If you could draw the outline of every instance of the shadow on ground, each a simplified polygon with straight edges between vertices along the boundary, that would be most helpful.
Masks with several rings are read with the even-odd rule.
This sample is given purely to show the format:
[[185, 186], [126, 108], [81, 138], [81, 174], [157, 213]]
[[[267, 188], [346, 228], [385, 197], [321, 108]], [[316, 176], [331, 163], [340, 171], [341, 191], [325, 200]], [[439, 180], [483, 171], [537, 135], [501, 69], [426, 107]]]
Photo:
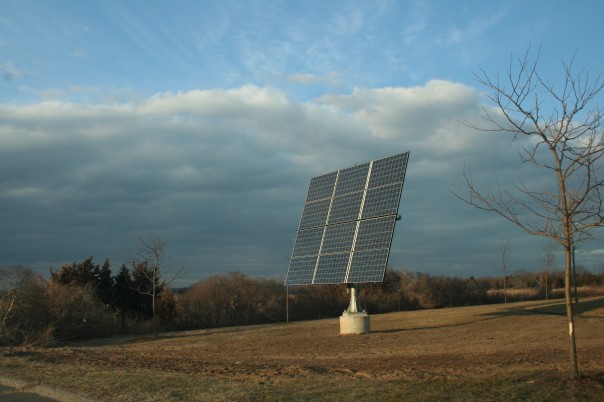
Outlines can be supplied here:
[[[543, 315], [553, 315], [566, 316], [565, 300], [556, 300], [554, 301], [545, 301], [540, 304], [531, 304], [530, 306], [522, 305], [519, 306], [515, 303], [511, 303], [510, 307], [494, 312], [486, 313], [472, 320], [448, 324], [408, 328], [402, 328], [386, 330], [372, 330], [371, 333], [392, 333], [444, 328], [457, 327], [464, 326], [469, 324], [491, 320], [501, 317], [510, 316]], [[580, 316], [591, 311], [604, 308], [604, 297], [579, 300], [579, 303], [573, 303], [574, 312], [575, 316]], [[602, 314], [590, 314], [589, 318], [599, 318], [604, 319], [604, 313]]]
[[[529, 307], [523, 306], [511, 306], [508, 308], [495, 312], [484, 314], [490, 316], [501, 316], [524, 315], [555, 315], [566, 316], [566, 308], [564, 300], [553, 302], [549, 301], [537, 305], [533, 304]], [[597, 309], [601, 309], [604, 308], [604, 298], [602, 297], [583, 300], [581, 300], [577, 303], [573, 303], [573, 309], [575, 316], [579, 316]], [[593, 318], [604, 318], [604, 313], [603, 314], [593, 315], [589, 316]]]
[[22, 391], [10, 386], [2, 385], [0, 383], [0, 401], [6, 402], [11, 401], [45, 402], [57, 401], [56, 399], [45, 397], [35, 393]]

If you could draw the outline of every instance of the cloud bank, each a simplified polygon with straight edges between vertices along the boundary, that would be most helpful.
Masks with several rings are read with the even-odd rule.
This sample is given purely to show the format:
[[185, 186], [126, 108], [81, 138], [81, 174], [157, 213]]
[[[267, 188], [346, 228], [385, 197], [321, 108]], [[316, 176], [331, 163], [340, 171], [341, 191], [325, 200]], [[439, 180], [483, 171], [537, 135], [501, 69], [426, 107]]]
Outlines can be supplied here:
[[23, 264], [42, 270], [93, 255], [98, 261], [108, 256], [115, 266], [127, 260], [129, 250], [137, 247], [137, 237], [152, 234], [168, 241], [169, 264], [186, 264], [185, 281], [193, 281], [218, 272], [240, 271], [250, 275], [284, 277], [310, 177], [410, 149], [411, 155], [400, 211], [403, 219], [396, 228], [390, 261], [393, 266], [446, 275], [492, 275], [501, 237], [519, 238], [517, 254], [521, 264], [538, 259], [535, 243], [499, 219], [466, 206], [451, 194], [466, 163], [478, 174], [495, 172], [511, 177], [523, 172], [506, 136], [476, 132], [461, 124], [460, 120], [474, 121], [480, 112], [479, 96], [473, 88], [454, 82], [434, 80], [417, 87], [358, 88], [347, 95], [327, 94], [309, 102], [294, 101], [275, 88], [248, 85], [235, 88], [159, 93], [136, 102], [86, 104], [52, 101], [22, 105], [0, 104], [0, 214], [2, 229], [0, 236], [0, 266]]

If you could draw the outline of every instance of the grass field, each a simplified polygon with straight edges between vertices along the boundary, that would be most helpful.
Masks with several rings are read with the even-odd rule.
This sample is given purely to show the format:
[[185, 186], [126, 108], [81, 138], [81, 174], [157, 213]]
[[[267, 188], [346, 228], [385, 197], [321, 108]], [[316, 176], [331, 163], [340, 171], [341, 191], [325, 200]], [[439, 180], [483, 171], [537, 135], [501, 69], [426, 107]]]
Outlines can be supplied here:
[[359, 400], [458, 401], [604, 401], [604, 298], [583, 299], [577, 307], [576, 330], [581, 380], [568, 381], [567, 325], [562, 301], [533, 302], [395, 313], [372, 316], [372, 333], [364, 335], [339, 336], [339, 319], [162, 334], [159, 338], [116, 338], [75, 343], [53, 348], [1, 349], [0, 376], [7, 380], [18, 380], [30, 385], [42, 385], [95, 400], [112, 401], [219, 400]]

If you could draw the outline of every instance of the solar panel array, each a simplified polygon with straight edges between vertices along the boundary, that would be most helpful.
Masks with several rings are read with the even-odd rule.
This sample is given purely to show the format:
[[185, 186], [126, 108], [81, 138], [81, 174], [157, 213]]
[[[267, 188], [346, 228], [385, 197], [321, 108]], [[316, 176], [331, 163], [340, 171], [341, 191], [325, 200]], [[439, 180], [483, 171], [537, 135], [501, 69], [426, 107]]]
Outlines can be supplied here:
[[319, 176], [311, 179], [298, 230], [297, 236], [289, 265], [286, 284], [293, 285], [382, 282], [390, 250], [409, 154], [408, 152]]

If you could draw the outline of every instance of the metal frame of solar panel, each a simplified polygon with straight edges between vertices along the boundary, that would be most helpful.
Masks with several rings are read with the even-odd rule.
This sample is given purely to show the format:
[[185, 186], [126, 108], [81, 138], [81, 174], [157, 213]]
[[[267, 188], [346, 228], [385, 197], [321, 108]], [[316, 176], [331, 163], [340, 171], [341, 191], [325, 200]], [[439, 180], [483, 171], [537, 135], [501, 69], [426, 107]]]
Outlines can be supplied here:
[[389, 254], [405, 176], [409, 152], [400, 154], [319, 176], [311, 179], [287, 273], [286, 284], [294, 285], [382, 282]]

